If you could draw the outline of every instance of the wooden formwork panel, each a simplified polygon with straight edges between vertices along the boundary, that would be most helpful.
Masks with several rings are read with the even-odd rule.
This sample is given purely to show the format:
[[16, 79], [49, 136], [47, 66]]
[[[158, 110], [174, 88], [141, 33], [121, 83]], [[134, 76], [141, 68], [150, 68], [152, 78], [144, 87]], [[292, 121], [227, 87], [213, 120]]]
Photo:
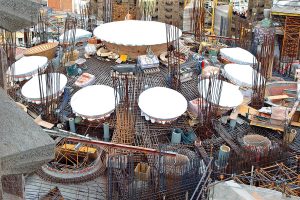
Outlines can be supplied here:
[[[143, 55], [147, 54], [147, 46], [128, 46], [120, 45], [104, 42], [105, 46], [111, 51], [112, 51], [121, 55], [122, 54], [128, 55], [129, 57], [134, 59], [138, 57], [139, 55]], [[159, 55], [167, 50], [167, 44], [161, 44], [159, 45], [155, 45], [151, 46], [151, 49], [155, 55], [159, 56]]]

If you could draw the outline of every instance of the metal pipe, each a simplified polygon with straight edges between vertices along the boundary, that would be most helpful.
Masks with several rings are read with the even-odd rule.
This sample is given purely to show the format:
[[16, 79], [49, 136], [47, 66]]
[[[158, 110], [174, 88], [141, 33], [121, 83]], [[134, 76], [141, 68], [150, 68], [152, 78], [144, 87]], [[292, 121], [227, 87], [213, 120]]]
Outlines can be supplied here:
[[[135, 151], [152, 154], [160, 154], [166, 156], [171, 156], [175, 157], [177, 154], [178, 153], [164, 151], [160, 151], [155, 149], [141, 147], [128, 145], [112, 143], [113, 142], [107, 142], [95, 140], [87, 136], [83, 136], [78, 134], [63, 130], [59, 129], [59, 131], [44, 129], [42, 129], [46, 132], [52, 134], [59, 135], [66, 138], [70, 141], [75, 141], [73, 142], [92, 144], [102, 146], [106, 146], [112, 148], [117, 148], [131, 151]], [[66, 136], [68, 135], [74, 136], [72, 137]]]
[[102, 146], [106, 146], [106, 147], [122, 149], [132, 151], [136, 151], [151, 154], [161, 154], [167, 156], [171, 156], [175, 157], [177, 154], [173, 152], [168, 152], [164, 151], [160, 152], [159, 150], [147, 148], [135, 146], [128, 145], [122, 144], [118, 144], [110, 142], [107, 142], [95, 140], [89, 139], [91, 140], [81, 138], [69, 137], [70, 138], [66, 138], [70, 141], [85, 143], [90, 144]]

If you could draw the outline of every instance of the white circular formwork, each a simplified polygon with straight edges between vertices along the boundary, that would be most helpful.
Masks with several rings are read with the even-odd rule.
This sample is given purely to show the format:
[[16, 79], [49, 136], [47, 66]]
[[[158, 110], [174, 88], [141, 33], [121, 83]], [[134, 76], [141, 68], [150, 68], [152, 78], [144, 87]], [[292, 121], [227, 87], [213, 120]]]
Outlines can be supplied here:
[[[249, 65], [231, 64], [226, 64], [224, 67], [224, 76], [228, 79], [233, 83], [239, 86], [248, 88], [252, 88], [253, 78], [254, 73], [258, 73], [257, 72], [253, 70], [253, 68]], [[261, 79], [262, 80], [264, 79], [259, 73], [258, 76], [259, 77], [257, 81], [259, 83]]]
[[[217, 98], [212, 99], [213, 102], [208, 102], [216, 105], [217, 105], [224, 108], [234, 108], [242, 104], [243, 100], [243, 96], [238, 86], [232, 84], [221, 80], [214, 80], [217, 81], [222, 81], [222, 89], [220, 99], [218, 104], [217, 99]], [[200, 90], [200, 85], [203, 86], [202, 91], [200, 91], [199, 92], [204, 95], [203, 96], [205, 99], [208, 92], [209, 85], [209, 81], [204, 79], [199, 82], [198, 89]]]
[[[114, 112], [116, 103], [115, 100], [115, 92], [113, 88], [105, 85], [91, 85], [77, 91], [72, 97], [70, 102], [73, 112], [77, 115], [89, 120], [94, 120], [103, 119], [110, 116], [111, 113]], [[119, 100], [119, 94], [117, 94], [117, 103]]]
[[[167, 43], [166, 28], [166, 24], [164, 23], [153, 21], [128, 20], [127, 20], [123, 21], [120, 21], [108, 23], [103, 24], [97, 27], [94, 31], [94, 35], [99, 39], [103, 41], [115, 44], [127, 46], [149, 46], [162, 44]], [[171, 26], [179, 30], [179, 38], [182, 34], [182, 31], [175, 27]]]
[[[51, 83], [52, 85], [51, 90], [47, 89], [47, 75], [45, 74], [40, 75], [42, 76], [35, 76], [27, 82], [24, 85], [21, 90], [22, 95], [25, 97], [28, 102], [39, 104], [41, 103], [41, 91], [43, 92], [43, 94], [44, 98], [48, 98], [53, 95], [57, 95], [57, 94], [61, 95], [67, 83], [67, 78], [64, 74], [54, 73], [49, 73], [48, 76], [48, 81], [51, 75], [52, 80]], [[41, 90], [40, 86], [40, 82], [42, 83], [41, 85], [43, 86]]]
[[164, 123], [174, 121], [179, 117], [186, 111], [187, 107], [187, 101], [183, 95], [176, 91], [168, 88], [162, 87], [156, 87], [145, 90], [139, 97], [138, 104], [142, 112], [142, 116], [145, 116], [145, 120], [151, 120], [152, 123], [156, 122], [164, 124]]
[[220, 49], [220, 53], [221, 57], [230, 62], [238, 64], [253, 65], [254, 61], [256, 63], [257, 61], [254, 55], [253, 55], [248, 51], [244, 49], [237, 47], [233, 48], [224, 48]]
[[7, 71], [7, 75], [13, 76], [12, 77], [14, 81], [20, 81], [29, 79], [33, 76], [37, 74], [39, 68], [43, 70], [46, 69], [48, 62], [48, 58], [43, 56], [24, 56], [13, 64]]
[[270, 148], [270, 147], [272, 143], [268, 138], [261, 135], [255, 134], [248, 134], [250, 135], [246, 135], [241, 139], [243, 140], [243, 144], [246, 146], [251, 146], [257, 148]]
[[[79, 42], [87, 40], [92, 37], [92, 33], [83, 29], [76, 29], [75, 38], [75, 42]], [[69, 39], [72, 38], [72, 32], [70, 29], [68, 32], [68, 37]], [[64, 36], [64, 34], [62, 34], [61, 36], [60, 34], [59, 41], [62, 42], [63, 42]]]

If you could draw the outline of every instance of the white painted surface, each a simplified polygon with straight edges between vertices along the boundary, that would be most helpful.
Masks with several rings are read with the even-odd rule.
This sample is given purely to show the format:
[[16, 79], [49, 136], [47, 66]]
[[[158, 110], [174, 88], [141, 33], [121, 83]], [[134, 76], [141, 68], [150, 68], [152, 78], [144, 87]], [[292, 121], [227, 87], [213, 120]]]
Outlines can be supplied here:
[[[81, 29], [76, 29], [75, 37], [75, 41], [78, 42], [82, 40], [87, 40], [85, 39], [91, 38], [92, 34], [91, 32]], [[64, 34], [62, 34], [59, 38], [60, 42], [63, 42], [64, 36]], [[68, 37], [70, 38], [72, 37], [71, 33], [72, 33], [70, 29], [68, 32]]]
[[167, 120], [174, 119], [180, 116], [186, 111], [187, 107], [187, 102], [184, 96], [178, 92], [174, 90], [168, 88], [162, 87], [155, 87], [146, 90], [139, 95], [139, 100], [138, 104], [141, 110], [147, 115], [153, 118], [161, 120]]
[[[231, 64], [230, 64], [226, 64], [224, 67], [225, 74], [226, 78], [235, 83], [239, 86], [246, 87], [252, 87], [253, 77], [254, 70], [253, 69], [250, 65]], [[259, 74], [258, 76], [261, 78], [263, 78]]]
[[[24, 56], [13, 64], [12, 66], [13, 67], [8, 69], [7, 74], [11, 74], [14, 78], [14, 79], [19, 80], [28, 79], [32, 77], [34, 75], [38, 73], [38, 70], [39, 68], [44, 69], [47, 67], [47, 63], [48, 61], [47, 57], [41, 56]], [[13, 72], [11, 72], [11, 69], [13, 69]]]
[[[223, 107], [227, 107], [232, 108], [236, 107], [242, 103], [243, 101], [243, 96], [239, 89], [239, 87], [227, 82], [223, 81], [221, 82], [223, 82], [220, 100], [218, 105]], [[198, 89], [200, 90], [199, 85], [203, 86], [202, 91], [199, 91], [202, 93], [205, 98], [207, 94], [209, 86], [209, 81], [207, 80], [202, 80], [199, 82]], [[217, 98], [213, 98], [211, 102], [211, 103], [216, 104], [217, 104]], [[215, 80], [218, 81], [222, 81], [220, 80]], [[220, 84], [219, 82], [218, 85]]]
[[[53, 94], [62, 93], [67, 83], [67, 77], [63, 74], [54, 73], [50, 73], [49, 76], [52, 76], [53, 81], [52, 84], [53, 89], [51, 92], [51, 90], [47, 92], [46, 89], [46, 83], [47, 77], [46, 79], [46, 74], [41, 75], [40, 81], [41, 79], [43, 86], [43, 94], [45, 98], [48, 97]], [[24, 84], [24, 85], [21, 90], [22, 95], [29, 101], [40, 101], [40, 93], [41, 95], [39, 84], [39, 76], [34, 76], [34, 77]]]
[[115, 109], [115, 93], [113, 88], [105, 85], [91, 85], [93, 86], [88, 86], [78, 91], [72, 96], [70, 104], [74, 113], [85, 118], [92, 119], [96, 119], [103, 118], [110, 115]]
[[269, 189], [252, 186], [249, 185], [239, 184], [232, 180], [229, 181], [216, 183], [210, 191], [209, 198], [209, 200], [299, 200], [300, 198], [298, 197], [293, 196], [287, 197], [281, 193], [281, 192]]
[[[119, 21], [108, 23], [103, 24], [99, 26], [94, 30], [94, 34], [97, 38], [110, 43], [128, 46], [136, 46], [155, 45], [167, 43], [166, 31], [166, 27], [165, 23], [158, 22], [154, 21], [150, 21], [128, 20], [123, 21]], [[182, 32], [179, 28], [179, 38], [182, 34]], [[174, 29], [176, 27], [172, 26]]]
[[231, 62], [238, 64], [252, 65], [254, 63], [252, 62], [257, 62], [256, 58], [248, 51], [244, 49], [237, 47], [233, 48], [224, 48], [220, 49], [220, 52], [221, 56]]

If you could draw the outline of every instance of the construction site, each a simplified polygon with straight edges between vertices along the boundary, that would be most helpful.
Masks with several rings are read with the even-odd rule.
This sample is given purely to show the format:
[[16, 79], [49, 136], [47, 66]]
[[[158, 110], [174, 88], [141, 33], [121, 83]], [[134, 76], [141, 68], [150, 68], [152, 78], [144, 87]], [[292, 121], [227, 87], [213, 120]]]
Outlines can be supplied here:
[[0, 0], [0, 200], [220, 200], [300, 200], [300, 0]]

